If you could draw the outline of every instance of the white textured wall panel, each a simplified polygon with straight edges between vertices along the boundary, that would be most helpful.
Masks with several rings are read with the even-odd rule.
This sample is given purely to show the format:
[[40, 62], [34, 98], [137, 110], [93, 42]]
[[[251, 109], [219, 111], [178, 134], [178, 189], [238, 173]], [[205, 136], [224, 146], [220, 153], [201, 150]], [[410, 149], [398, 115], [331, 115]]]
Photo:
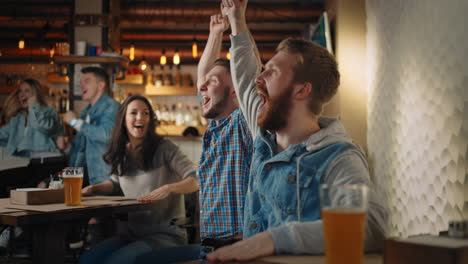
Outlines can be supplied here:
[[468, 173], [468, 50], [467, 17], [468, 1], [464, 0], [441, 1], [437, 0], [366, 0], [367, 26], [368, 117], [368, 149], [376, 180], [386, 191], [390, 213], [390, 235], [398, 235], [405, 236], [424, 233], [435, 233], [447, 229], [449, 220], [462, 218], [468, 211], [465, 204], [468, 199], [468, 189], [465, 183]]

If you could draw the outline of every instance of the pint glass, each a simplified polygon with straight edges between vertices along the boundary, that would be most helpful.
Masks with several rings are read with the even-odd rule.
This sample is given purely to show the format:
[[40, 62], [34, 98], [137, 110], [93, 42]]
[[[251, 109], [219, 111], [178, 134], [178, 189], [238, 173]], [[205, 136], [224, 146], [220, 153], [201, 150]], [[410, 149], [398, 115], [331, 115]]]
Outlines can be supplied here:
[[323, 223], [326, 261], [327, 264], [340, 264], [344, 263], [351, 264], [363, 264], [365, 225], [368, 202], [368, 187], [364, 185], [320, 185], [321, 210]]
[[65, 198], [65, 205], [69, 206], [73, 206], [80, 205], [81, 201], [81, 192], [83, 181], [83, 167], [69, 167], [64, 169], [62, 174], [63, 178]]

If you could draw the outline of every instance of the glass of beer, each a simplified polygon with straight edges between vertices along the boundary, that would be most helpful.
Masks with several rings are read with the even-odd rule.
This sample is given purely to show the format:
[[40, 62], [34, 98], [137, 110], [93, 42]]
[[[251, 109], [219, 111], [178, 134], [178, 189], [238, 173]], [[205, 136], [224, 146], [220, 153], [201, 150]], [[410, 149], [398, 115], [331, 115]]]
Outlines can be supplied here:
[[83, 167], [68, 167], [64, 169], [62, 174], [64, 186], [65, 199], [65, 205], [70, 206], [75, 206], [80, 205], [81, 201], [81, 193], [83, 181]]
[[339, 264], [343, 263], [352, 264], [363, 264], [366, 213], [368, 205], [368, 187], [365, 185], [320, 185], [321, 210], [324, 232], [326, 264]]

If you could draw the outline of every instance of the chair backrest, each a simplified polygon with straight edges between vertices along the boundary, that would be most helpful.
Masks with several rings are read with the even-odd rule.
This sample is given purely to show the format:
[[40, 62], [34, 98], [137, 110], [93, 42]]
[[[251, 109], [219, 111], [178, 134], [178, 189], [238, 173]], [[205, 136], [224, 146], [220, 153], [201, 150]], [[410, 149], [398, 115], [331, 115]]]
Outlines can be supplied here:
[[185, 202], [186, 216], [188, 220], [188, 223], [181, 226], [187, 229], [188, 239], [189, 244], [195, 244], [200, 243], [200, 235], [199, 222], [200, 216], [199, 195], [199, 191], [192, 193], [184, 195]]
[[199, 244], [200, 242], [199, 220], [200, 218], [199, 208], [198, 191], [193, 193], [187, 194], [184, 195], [185, 204], [185, 208], [186, 212], [185, 217], [181, 218], [175, 218], [171, 220], [170, 224], [178, 226], [182, 228], [186, 229], [188, 237], [188, 244]]

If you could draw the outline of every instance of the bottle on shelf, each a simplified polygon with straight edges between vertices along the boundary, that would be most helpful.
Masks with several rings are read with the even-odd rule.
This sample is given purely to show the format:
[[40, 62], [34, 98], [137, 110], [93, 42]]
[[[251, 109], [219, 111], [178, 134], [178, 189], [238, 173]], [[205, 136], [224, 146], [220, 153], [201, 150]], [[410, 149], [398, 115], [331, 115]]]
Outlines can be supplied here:
[[161, 74], [155, 74], [154, 77], [154, 83], [155, 87], [161, 87], [163, 84], [163, 75]]
[[180, 71], [181, 70], [177, 70], [175, 76], [175, 81], [174, 85], [179, 86], [179, 87], [183, 85], [182, 83], [183, 79], [182, 81], [182, 75]]
[[155, 108], [155, 112], [156, 118], [157, 120], [162, 121], [162, 117], [161, 113], [162, 113], [160, 104], [157, 104]]
[[161, 123], [165, 125], [169, 124], [169, 110], [167, 106], [168, 105], [164, 105], [162, 109], [161, 116]]
[[187, 126], [194, 126], [194, 118], [193, 114], [190, 110], [190, 106], [188, 105], [187, 105], [184, 112], [184, 124]]
[[60, 97], [59, 110], [60, 113], [64, 113], [68, 111], [69, 109], [69, 101], [68, 94], [67, 90], [64, 89]]
[[194, 83], [192, 77], [190, 73], [185, 73], [183, 76], [183, 84], [184, 86], [188, 86], [193, 87], [194, 85]]
[[184, 125], [184, 118], [183, 107], [182, 103], [179, 102], [177, 105], [177, 109], [175, 111], [175, 125], [182, 126], [180, 125]]

